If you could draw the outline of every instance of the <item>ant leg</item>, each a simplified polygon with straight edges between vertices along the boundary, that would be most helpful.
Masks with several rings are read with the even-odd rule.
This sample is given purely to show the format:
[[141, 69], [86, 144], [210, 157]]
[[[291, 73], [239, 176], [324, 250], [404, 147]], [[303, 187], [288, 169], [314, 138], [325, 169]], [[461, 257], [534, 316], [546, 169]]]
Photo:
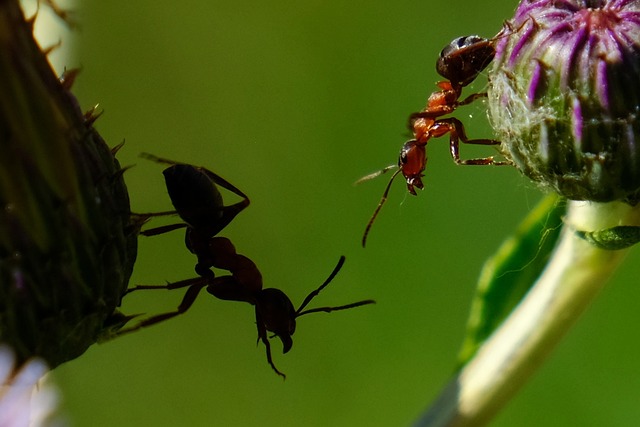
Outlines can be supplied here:
[[162, 289], [171, 290], [178, 289], [191, 286], [198, 283], [203, 282], [203, 278], [199, 277], [197, 278], [193, 278], [171, 283], [167, 283], [166, 285], [136, 285], [135, 287], [127, 289], [125, 295], [138, 290], [151, 290]]
[[488, 96], [486, 92], [481, 92], [483, 93], [478, 93], [472, 94], [468, 96], [463, 100], [456, 103], [457, 106], [460, 106], [469, 104], [476, 100], [481, 98], [485, 98]]
[[286, 379], [286, 375], [277, 369], [274, 363], [272, 358], [270, 344], [267, 335], [266, 327], [259, 314], [256, 309], [256, 322], [258, 330], [258, 344], [260, 340], [263, 342], [266, 348], [266, 352], [267, 360], [269, 364], [276, 373], [284, 379]]
[[177, 224], [169, 225], [157, 227], [141, 231], [139, 234], [143, 235], [148, 237], [162, 234], [178, 229], [188, 227], [188, 224], [184, 223]]
[[512, 163], [508, 161], [495, 161], [493, 156], [473, 159], [461, 160], [459, 154], [459, 140], [466, 144], [487, 145], [501, 145], [500, 141], [488, 139], [469, 139], [465, 132], [464, 126], [461, 121], [455, 118], [447, 118], [439, 121], [439, 123], [445, 124], [449, 127], [450, 137], [450, 152], [452, 157], [456, 164], [469, 165], [509, 165]]
[[176, 215], [179, 213], [178, 212], [174, 210], [172, 211], [168, 211], [149, 213], [133, 213], [131, 214], [147, 218], [162, 216]]
[[200, 166], [201, 171], [205, 173], [212, 181], [226, 189], [241, 197], [246, 200], [244, 200], [236, 205], [244, 205], [244, 207], [248, 206], [250, 202], [248, 196], [243, 192], [223, 178], [222, 177], [207, 169]]
[[[206, 286], [206, 283], [199, 278], [200, 283], [192, 283], [185, 294], [185, 295], [177, 310], [153, 316], [140, 322], [135, 326], [118, 331], [117, 336], [119, 336], [133, 332], [145, 327], [153, 325], [172, 318], [184, 313], [192, 306], [201, 290]], [[141, 290], [145, 288], [137, 288]], [[167, 285], [166, 288], [171, 285]]]
[[[176, 224], [157, 227], [145, 230], [140, 232], [141, 235], [148, 236], [152, 236], [162, 234], [176, 229], [183, 228], [189, 226], [185, 223], [179, 223], [181, 224]], [[172, 211], [167, 211], [151, 213], [131, 213], [132, 217], [135, 217], [137, 222], [143, 224], [153, 217], [169, 216], [178, 214], [176, 210]]]

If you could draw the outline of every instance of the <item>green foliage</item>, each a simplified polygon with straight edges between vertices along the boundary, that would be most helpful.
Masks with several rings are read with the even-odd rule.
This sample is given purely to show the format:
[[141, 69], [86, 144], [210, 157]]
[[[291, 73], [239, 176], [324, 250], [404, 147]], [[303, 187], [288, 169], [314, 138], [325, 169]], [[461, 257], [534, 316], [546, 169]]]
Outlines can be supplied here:
[[627, 248], [640, 242], [640, 227], [636, 226], [617, 226], [615, 227], [589, 232], [580, 230], [576, 230], [575, 233], [582, 238], [599, 248], [609, 250], [619, 250]]
[[459, 368], [467, 363], [482, 344], [518, 304], [533, 285], [546, 265], [560, 233], [565, 206], [564, 201], [554, 194], [550, 194], [543, 199], [529, 214], [512, 235], [503, 243], [494, 256], [488, 259], [482, 270], [468, 321], [467, 332], [459, 356]]

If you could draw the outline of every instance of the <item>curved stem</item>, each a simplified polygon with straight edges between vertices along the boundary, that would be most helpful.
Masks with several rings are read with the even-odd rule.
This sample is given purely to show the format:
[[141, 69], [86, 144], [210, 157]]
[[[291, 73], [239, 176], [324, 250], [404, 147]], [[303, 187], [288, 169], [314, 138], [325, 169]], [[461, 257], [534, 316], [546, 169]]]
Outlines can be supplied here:
[[575, 230], [597, 230], [622, 225], [640, 225], [640, 207], [632, 207], [621, 202], [595, 203], [571, 201], [561, 238], [544, 271], [527, 295], [500, 327], [483, 345], [471, 361], [457, 374], [418, 422], [417, 426], [477, 426], [487, 423], [518, 390], [535, 370], [597, 294], [624, 258], [627, 250], [605, 250], [597, 248], [576, 235]]

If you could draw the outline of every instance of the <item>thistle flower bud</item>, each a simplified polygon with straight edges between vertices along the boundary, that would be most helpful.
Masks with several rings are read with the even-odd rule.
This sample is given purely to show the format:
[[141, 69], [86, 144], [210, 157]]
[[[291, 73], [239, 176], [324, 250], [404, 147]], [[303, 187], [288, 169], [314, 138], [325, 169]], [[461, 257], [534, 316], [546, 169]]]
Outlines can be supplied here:
[[82, 114], [75, 99], [68, 91], [71, 78], [62, 83], [56, 78], [45, 56], [33, 39], [31, 23], [25, 21], [17, 0], [0, 0], [0, 145], [0, 340], [14, 348], [19, 364], [31, 356], [40, 356], [52, 367], [78, 356], [112, 329], [120, 326], [128, 319], [115, 311], [126, 289], [136, 255], [139, 226], [131, 219], [128, 195], [114, 151], [110, 150], [91, 125], [96, 117], [92, 113]]
[[640, 125], [638, 116], [640, 107], [640, 3], [636, 0], [523, 0], [502, 36], [496, 40], [496, 55], [490, 75], [489, 98], [489, 117], [502, 143], [501, 150], [526, 176], [570, 199], [602, 202], [620, 200], [637, 203], [640, 193], [640, 140]]

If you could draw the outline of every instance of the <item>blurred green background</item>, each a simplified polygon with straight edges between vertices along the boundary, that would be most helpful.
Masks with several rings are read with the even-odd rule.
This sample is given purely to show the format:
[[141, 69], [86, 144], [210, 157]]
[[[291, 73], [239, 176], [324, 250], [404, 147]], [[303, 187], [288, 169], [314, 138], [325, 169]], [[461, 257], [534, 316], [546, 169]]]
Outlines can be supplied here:
[[[274, 362], [288, 376], [285, 382], [268, 367], [263, 346], [257, 344], [252, 306], [222, 301], [203, 293], [192, 309], [182, 317], [105, 344], [92, 346], [83, 356], [58, 368], [53, 375], [64, 395], [64, 410], [75, 426], [189, 425], [288, 426], [408, 425], [416, 419], [448, 379], [454, 367], [478, 273], [484, 261], [540, 197], [538, 190], [511, 168], [455, 167], [449, 155], [446, 137], [430, 143], [424, 191], [412, 198], [399, 179], [371, 234], [366, 251], [359, 246], [362, 232], [383, 191], [387, 176], [353, 187], [355, 179], [395, 162], [400, 146], [408, 137], [405, 125], [409, 113], [421, 109], [438, 79], [433, 63], [442, 47], [458, 35], [495, 35], [517, 5], [512, 1], [477, 2], [472, 0], [372, 2], [366, 1], [194, 1], [172, 2], [111, 0], [78, 2], [77, 64], [83, 68], [74, 89], [85, 110], [98, 103], [105, 112], [96, 125], [111, 146], [127, 140], [118, 157], [123, 165], [134, 166], [125, 173], [134, 212], [170, 210], [160, 166], [137, 157], [142, 151], [210, 168], [250, 195], [252, 203], [223, 233], [261, 268], [266, 286], [282, 288], [296, 305], [326, 278], [342, 253], [348, 258], [343, 271], [312, 305], [338, 305], [366, 298], [376, 298], [378, 305], [300, 318], [291, 353], [282, 356], [280, 341], [273, 341]], [[640, 421], [637, 328], [640, 293], [636, 278], [637, 251], [542, 369], [494, 422], [495, 426], [637, 425]], [[185, 248], [181, 231], [141, 240], [133, 284], [157, 284], [194, 277], [194, 258]], [[122, 309], [127, 313], [158, 313], [176, 308], [183, 291], [157, 292], [128, 295]], [[471, 137], [491, 137], [482, 102], [458, 111]], [[462, 157], [486, 156], [490, 148], [462, 147]], [[471, 90], [482, 90], [487, 80], [483, 76]]]

